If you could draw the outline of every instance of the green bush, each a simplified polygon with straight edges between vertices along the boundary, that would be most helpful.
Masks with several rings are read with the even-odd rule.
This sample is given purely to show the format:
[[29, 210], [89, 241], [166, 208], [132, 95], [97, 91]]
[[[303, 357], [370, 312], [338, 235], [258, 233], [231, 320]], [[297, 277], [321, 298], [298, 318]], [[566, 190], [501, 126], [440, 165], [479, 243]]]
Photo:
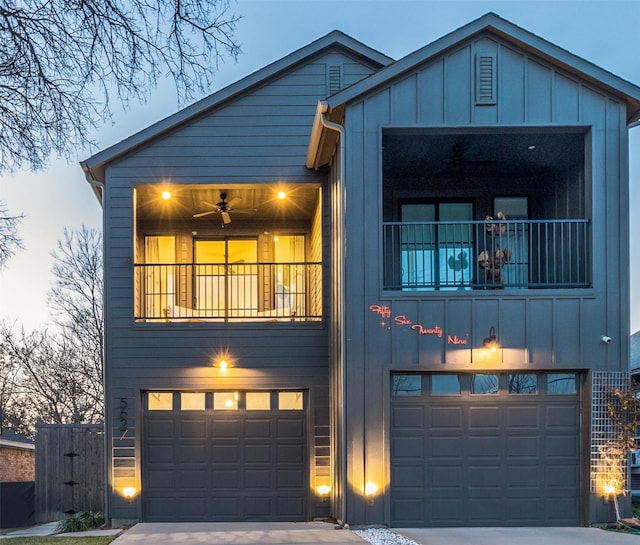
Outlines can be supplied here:
[[61, 521], [58, 526], [58, 531], [62, 533], [84, 531], [100, 527], [105, 523], [105, 516], [103, 512], [92, 513], [94, 512], [83, 511], [69, 516]]

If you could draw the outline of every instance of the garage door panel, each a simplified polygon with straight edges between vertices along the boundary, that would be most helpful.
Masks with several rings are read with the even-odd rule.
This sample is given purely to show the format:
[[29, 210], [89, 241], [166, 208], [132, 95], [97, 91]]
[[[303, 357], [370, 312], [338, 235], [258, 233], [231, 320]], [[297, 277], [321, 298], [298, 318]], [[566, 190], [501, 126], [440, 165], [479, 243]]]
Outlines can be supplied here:
[[[468, 467], [468, 486], [477, 490], [481, 489], [485, 492], [492, 490], [500, 490], [503, 479], [502, 474], [503, 470], [502, 466], [494, 465], [477, 465]], [[460, 474], [460, 469], [458, 466], [457, 470]]]
[[276, 497], [277, 513], [278, 518], [288, 520], [299, 520], [305, 516], [306, 505], [306, 501], [300, 501], [300, 497], [296, 496], [283, 496], [285, 495]]
[[471, 431], [475, 429], [498, 429], [500, 426], [500, 409], [498, 406], [484, 407], [477, 407], [471, 406], [468, 410], [469, 420], [467, 429]]
[[421, 525], [425, 519], [425, 515], [423, 511], [423, 505], [426, 505], [418, 498], [412, 499], [392, 499], [391, 506], [391, 518], [395, 521], [397, 526], [412, 526]]
[[212, 520], [219, 520], [223, 519], [234, 520], [244, 515], [243, 503], [243, 499], [234, 494], [223, 495], [218, 492], [216, 492], [215, 496], [210, 497], [211, 513], [210, 512]]
[[462, 454], [462, 441], [460, 441], [459, 436], [432, 436], [430, 443], [430, 456], [435, 459], [442, 458], [459, 458]]
[[436, 501], [430, 502], [430, 517], [432, 524], [436, 526], [449, 525], [455, 525], [460, 519], [460, 515], [465, 512], [466, 508], [461, 498], [441, 498]]
[[468, 508], [469, 517], [468, 521], [472, 526], [493, 525], [501, 525], [504, 518], [503, 503], [500, 498], [491, 498], [485, 497], [481, 499], [470, 498]]
[[452, 490], [450, 489], [460, 490], [463, 486], [463, 476], [460, 471], [458, 465], [451, 465], [447, 466], [432, 466], [430, 473], [430, 488], [434, 494], [440, 493], [445, 490]]
[[178, 453], [177, 454], [183, 463], [205, 463], [207, 457], [205, 445], [199, 444], [177, 444]]
[[567, 405], [561, 405], [559, 406], [550, 406], [546, 407], [547, 427], [552, 430], [556, 429], [560, 429], [568, 431], [574, 431], [579, 424], [579, 415], [567, 409]]
[[537, 406], [515, 406], [507, 407], [507, 427], [514, 430], [514, 431], [521, 428], [538, 428], [541, 426], [540, 411], [540, 407], [536, 405]]
[[145, 435], [148, 439], [165, 438], [174, 436], [174, 422], [173, 418], [166, 417], [164, 418], [155, 417], [154, 419], [145, 423]]
[[206, 470], [202, 469], [200, 470], [181, 470], [177, 472], [177, 483], [181, 489], [201, 489], [207, 478]]
[[445, 428], [458, 430], [462, 429], [462, 425], [463, 417], [462, 408], [458, 407], [432, 407], [430, 411], [430, 428], [436, 429], [441, 428]]
[[159, 490], [164, 489], [172, 489], [175, 483], [174, 474], [171, 467], [167, 467], [165, 470], [161, 469], [147, 472], [147, 479], [145, 483], [145, 489], [153, 490], [155, 489]]
[[230, 489], [235, 489], [241, 486], [242, 481], [239, 469], [225, 469], [223, 470], [216, 470], [212, 471], [212, 486], [216, 489], [221, 489], [225, 488]]
[[467, 439], [467, 455], [471, 457], [488, 457], [490, 458], [498, 456], [503, 449], [503, 442], [500, 435], [489, 435], [487, 436], [469, 436]]
[[197, 419], [185, 418], [180, 421], [179, 437], [184, 440], [187, 440], [191, 438], [201, 438], [205, 436], [206, 430], [206, 421], [202, 418]]
[[269, 469], [262, 469], [258, 470], [254, 469], [248, 469], [243, 471], [245, 482], [245, 488], [254, 490], [259, 489], [269, 489], [273, 487], [272, 476], [272, 471]]
[[423, 464], [399, 468], [397, 467], [392, 468], [391, 482], [393, 487], [405, 491], [418, 490], [423, 491], [425, 484], [425, 470]]
[[174, 451], [174, 445], [172, 444], [166, 445], [160, 444], [156, 444], [151, 448], [149, 449], [148, 458], [152, 463], [160, 463], [173, 464], [175, 460]]
[[236, 444], [230, 444], [226, 445], [222, 444], [213, 444], [211, 447], [212, 453], [212, 457], [215, 462], [223, 463], [226, 462], [232, 463], [236, 463], [241, 460], [240, 453], [240, 447]]
[[266, 497], [253, 497], [245, 498], [244, 503], [244, 511], [247, 518], [258, 519], [267, 519], [271, 517], [273, 513], [273, 498], [268, 496]]
[[551, 457], [567, 457], [575, 459], [579, 456], [579, 438], [573, 434], [569, 436], [557, 436], [547, 437], [544, 443], [545, 445], [545, 455]]
[[507, 481], [509, 484], [510, 492], [513, 489], [526, 489], [530, 493], [536, 493], [540, 486], [540, 469], [537, 463], [534, 465], [517, 465], [509, 464], [507, 467]]
[[555, 466], [547, 468], [545, 472], [545, 484], [548, 489], [572, 489], [578, 485], [579, 478], [577, 469], [575, 465], [568, 465], [564, 466]]
[[409, 407], [392, 407], [391, 412], [392, 426], [397, 430], [402, 430], [403, 428], [414, 429], [424, 429], [424, 410], [422, 406], [411, 406]]
[[289, 470], [285, 469], [281, 469], [277, 471], [277, 487], [282, 490], [289, 489], [299, 489], [304, 486], [305, 477], [303, 471], [294, 469]]
[[300, 444], [284, 445], [279, 444], [276, 451], [277, 459], [276, 457], [278, 463], [302, 463], [305, 457], [305, 446]]
[[272, 435], [272, 421], [268, 419], [251, 419], [246, 421], [245, 426], [245, 436], [247, 439], [258, 438], [270, 438]]
[[304, 421], [298, 417], [299, 418], [286, 419], [282, 418], [277, 421], [277, 437], [280, 439], [292, 438], [297, 439], [302, 439], [304, 436]]
[[271, 444], [246, 444], [244, 450], [244, 461], [246, 464], [259, 463], [263, 464], [272, 462], [272, 448]]
[[212, 421], [212, 434], [213, 438], [222, 439], [220, 438], [237, 439], [240, 437], [242, 428], [240, 420], [227, 417], [218, 417]]
[[397, 436], [392, 439], [392, 452], [398, 457], [408, 459], [415, 458], [422, 459], [424, 456], [424, 439], [420, 435], [419, 437], [413, 436], [409, 437], [401, 436]]
[[524, 435], [517, 435], [515, 436], [511, 436], [506, 438], [507, 447], [506, 451], [509, 457], [516, 458], [533, 458], [537, 459], [539, 455], [540, 439], [538, 436]]

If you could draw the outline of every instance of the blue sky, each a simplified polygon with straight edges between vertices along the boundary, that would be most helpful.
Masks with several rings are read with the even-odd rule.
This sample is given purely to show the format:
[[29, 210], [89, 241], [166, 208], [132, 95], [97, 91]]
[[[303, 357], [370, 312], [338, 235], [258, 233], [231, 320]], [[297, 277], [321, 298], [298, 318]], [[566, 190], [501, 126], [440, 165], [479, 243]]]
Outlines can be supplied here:
[[[220, 64], [211, 93], [259, 69], [335, 29], [341, 30], [356, 39], [396, 59], [400, 58], [490, 11], [635, 84], [640, 86], [640, 0], [612, 1], [511, 1], [333, 0], [237, 0], [234, 10], [244, 18], [238, 24], [237, 37], [243, 51], [236, 64], [230, 59]], [[45, 298], [52, 282], [50, 254], [62, 236], [64, 227], [77, 230], [83, 225], [101, 229], [101, 210], [77, 163], [97, 150], [79, 149], [74, 161], [52, 160], [48, 169], [40, 172], [21, 172], [0, 178], [0, 199], [4, 200], [12, 212], [26, 214], [20, 230], [26, 247], [0, 273], [0, 319], [15, 321], [29, 329], [46, 327], [50, 320]], [[101, 150], [179, 110], [171, 82], [166, 81], [153, 91], [147, 103], [131, 105], [128, 111], [116, 111], [114, 120], [96, 129], [95, 137]], [[631, 256], [631, 333], [640, 330], [640, 276], [634, 256], [640, 256], [640, 169], [640, 127], [630, 131]]]

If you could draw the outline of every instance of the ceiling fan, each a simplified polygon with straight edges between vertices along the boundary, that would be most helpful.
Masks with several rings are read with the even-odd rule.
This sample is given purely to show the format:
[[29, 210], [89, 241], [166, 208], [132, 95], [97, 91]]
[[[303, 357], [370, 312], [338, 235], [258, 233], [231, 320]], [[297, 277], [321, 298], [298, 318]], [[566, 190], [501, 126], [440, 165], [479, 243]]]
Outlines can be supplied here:
[[207, 201], [200, 201], [205, 205], [210, 207], [213, 209], [203, 212], [194, 214], [193, 217], [198, 218], [206, 216], [211, 214], [220, 213], [224, 225], [231, 223], [231, 217], [230, 212], [242, 214], [251, 214], [257, 211], [254, 209], [238, 209], [233, 207], [242, 200], [241, 198], [235, 197], [229, 201], [226, 201], [227, 195], [224, 191], [220, 195], [220, 202], [215, 204]]

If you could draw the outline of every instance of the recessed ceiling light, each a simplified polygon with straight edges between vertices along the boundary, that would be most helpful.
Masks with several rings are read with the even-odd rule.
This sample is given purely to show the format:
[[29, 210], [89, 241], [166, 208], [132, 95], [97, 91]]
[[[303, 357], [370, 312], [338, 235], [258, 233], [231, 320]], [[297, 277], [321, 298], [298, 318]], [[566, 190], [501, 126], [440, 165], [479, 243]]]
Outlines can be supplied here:
[[532, 150], [536, 149], [536, 146], [534, 145], [529, 145], [528, 148], [528, 150]]
[[278, 199], [282, 200], [286, 198], [286, 193], [283, 191], [279, 191], [277, 195]]
[[167, 190], [166, 190], [162, 192], [162, 198], [165, 200], [167, 200], [171, 198], [171, 193]]

